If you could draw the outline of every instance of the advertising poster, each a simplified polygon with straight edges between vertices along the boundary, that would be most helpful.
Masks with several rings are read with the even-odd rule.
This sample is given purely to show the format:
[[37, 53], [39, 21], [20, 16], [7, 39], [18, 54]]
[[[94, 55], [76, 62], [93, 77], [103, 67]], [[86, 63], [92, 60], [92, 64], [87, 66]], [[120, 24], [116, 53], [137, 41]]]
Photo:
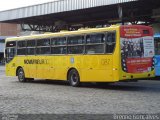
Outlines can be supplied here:
[[147, 35], [143, 30], [142, 28], [138, 27], [128, 27], [124, 28], [121, 28], [121, 55], [122, 61], [121, 59], [122, 65], [123, 72], [124, 71], [130, 73], [138, 73], [149, 72], [152, 70], [153, 66], [154, 47], [154, 42], [153, 38], [151, 34], [148, 29]]

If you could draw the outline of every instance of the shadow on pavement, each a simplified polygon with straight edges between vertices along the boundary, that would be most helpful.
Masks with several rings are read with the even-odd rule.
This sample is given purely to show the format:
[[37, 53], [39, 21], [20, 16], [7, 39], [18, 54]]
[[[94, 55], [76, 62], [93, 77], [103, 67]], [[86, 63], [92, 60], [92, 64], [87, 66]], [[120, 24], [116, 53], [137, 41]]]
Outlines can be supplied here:
[[[160, 92], [160, 82], [157, 86], [156, 82], [155, 84], [145, 83], [148, 81], [145, 81], [141, 82], [131, 82], [127, 83], [123, 82], [111, 83], [81, 83], [80, 87], [77, 88], [89, 88], [100, 89], [113, 90], [128, 91], [139, 91], [154, 92]], [[36, 84], [41, 84], [56, 85], [66, 86], [71, 87], [67, 81], [46, 80], [36, 80], [32, 81], [28, 81], [27, 83]], [[150, 82], [152, 82], [151, 80]]]

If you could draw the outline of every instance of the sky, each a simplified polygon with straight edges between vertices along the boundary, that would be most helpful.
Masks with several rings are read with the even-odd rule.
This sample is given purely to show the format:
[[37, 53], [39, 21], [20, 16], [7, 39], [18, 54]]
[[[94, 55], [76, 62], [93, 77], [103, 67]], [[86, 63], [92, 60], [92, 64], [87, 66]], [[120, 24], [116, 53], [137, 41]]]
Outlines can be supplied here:
[[2, 11], [12, 9], [26, 6], [38, 4], [45, 3], [46, 2], [57, 1], [59, 0], [0, 0], [0, 11]]

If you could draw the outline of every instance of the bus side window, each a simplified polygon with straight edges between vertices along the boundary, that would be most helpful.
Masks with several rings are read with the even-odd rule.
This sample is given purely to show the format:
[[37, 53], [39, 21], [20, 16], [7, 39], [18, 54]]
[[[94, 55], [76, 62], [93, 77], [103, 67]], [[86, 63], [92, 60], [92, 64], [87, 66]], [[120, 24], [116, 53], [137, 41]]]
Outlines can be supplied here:
[[88, 35], [86, 37], [86, 53], [89, 54], [95, 54], [99, 53], [101, 53], [99, 54], [104, 53], [104, 34], [102, 33], [98, 33], [94, 34]]
[[28, 40], [27, 43], [27, 55], [35, 55], [36, 41], [34, 40]]
[[37, 45], [36, 54], [50, 54], [51, 52], [50, 43], [50, 39], [49, 38], [45, 38], [43, 39], [37, 40]]
[[51, 45], [66, 45], [66, 38], [64, 37], [60, 37], [56, 38], [51, 38]]
[[37, 48], [37, 49], [36, 53], [39, 54], [50, 54], [50, 47], [41, 47]]
[[114, 32], [108, 32], [106, 36], [106, 53], [113, 53], [115, 47], [116, 41], [116, 33]]
[[18, 41], [18, 47], [26, 47], [26, 41]]
[[26, 48], [18, 48], [17, 51], [17, 55], [26, 55]]
[[37, 40], [37, 46], [49, 46], [50, 44], [50, 39], [45, 38], [43, 39]]
[[85, 41], [84, 36], [80, 35], [81, 36], [69, 36], [67, 40], [68, 40], [68, 49], [67, 53], [70, 54], [80, 54], [84, 53], [84, 39]]
[[67, 47], [66, 46], [63, 46], [59, 47], [52, 47], [51, 52], [53, 54], [66, 54], [67, 50]]
[[66, 37], [59, 37], [55, 38], [51, 38], [51, 54], [66, 54], [67, 53], [67, 49], [66, 45], [67, 41], [66, 42]]
[[17, 55], [26, 55], [26, 41], [18, 41], [17, 44], [17, 48], [18, 46], [17, 51]]

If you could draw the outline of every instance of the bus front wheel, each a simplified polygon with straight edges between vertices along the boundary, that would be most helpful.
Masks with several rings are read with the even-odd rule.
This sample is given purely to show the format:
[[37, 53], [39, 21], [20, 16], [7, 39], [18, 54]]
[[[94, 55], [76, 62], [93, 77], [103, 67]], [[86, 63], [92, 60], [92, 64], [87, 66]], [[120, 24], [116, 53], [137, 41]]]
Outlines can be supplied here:
[[72, 69], [69, 73], [68, 78], [69, 84], [74, 87], [78, 87], [80, 84], [80, 79], [78, 71], [76, 69]]
[[18, 71], [18, 76], [17, 74], [19, 82], [26, 82], [25, 74], [23, 68], [19, 68]]

